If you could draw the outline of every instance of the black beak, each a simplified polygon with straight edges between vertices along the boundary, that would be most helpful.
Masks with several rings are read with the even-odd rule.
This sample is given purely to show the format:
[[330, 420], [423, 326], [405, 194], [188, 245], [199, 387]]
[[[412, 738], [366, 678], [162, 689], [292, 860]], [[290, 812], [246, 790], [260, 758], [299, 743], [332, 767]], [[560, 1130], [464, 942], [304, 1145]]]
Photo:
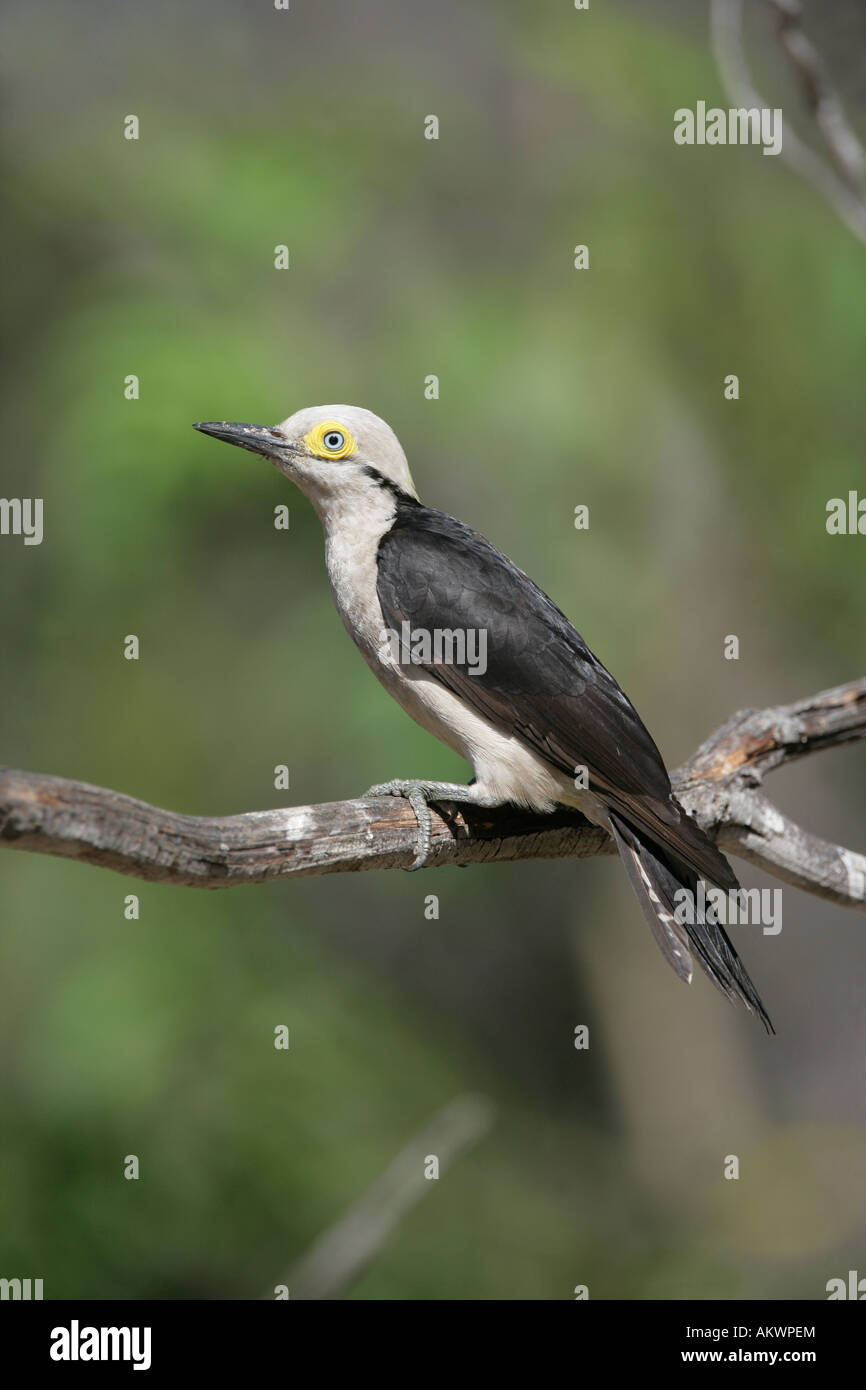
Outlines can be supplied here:
[[201, 422], [193, 424], [195, 429], [206, 434], [271, 459], [283, 457], [293, 447], [287, 439], [278, 429], [250, 424], [229, 422]]

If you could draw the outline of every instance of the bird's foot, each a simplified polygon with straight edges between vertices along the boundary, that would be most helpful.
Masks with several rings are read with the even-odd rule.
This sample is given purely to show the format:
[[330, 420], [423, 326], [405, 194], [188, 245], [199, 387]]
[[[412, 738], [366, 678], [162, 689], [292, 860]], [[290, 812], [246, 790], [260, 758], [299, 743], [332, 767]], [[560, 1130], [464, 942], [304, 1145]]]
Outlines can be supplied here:
[[403, 797], [408, 801], [416, 817], [418, 828], [415, 860], [406, 871], [416, 871], [424, 866], [429, 854], [432, 836], [432, 818], [429, 807], [429, 802], [446, 801], [463, 801], [472, 799], [471, 789], [465, 785], [440, 782], [430, 782], [413, 779], [394, 779], [388, 782], [372, 786], [364, 795], [371, 796], [382, 796], [386, 795]]

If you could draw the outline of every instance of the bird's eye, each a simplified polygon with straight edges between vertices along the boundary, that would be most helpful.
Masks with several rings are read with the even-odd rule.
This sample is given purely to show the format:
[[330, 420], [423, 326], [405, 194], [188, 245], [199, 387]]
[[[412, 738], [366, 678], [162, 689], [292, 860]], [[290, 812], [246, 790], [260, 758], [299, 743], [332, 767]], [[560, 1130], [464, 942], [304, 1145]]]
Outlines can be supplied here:
[[347, 429], [338, 421], [332, 419], [319, 422], [304, 438], [304, 442], [312, 455], [332, 461], [342, 460], [352, 454], [356, 447], [355, 441]]

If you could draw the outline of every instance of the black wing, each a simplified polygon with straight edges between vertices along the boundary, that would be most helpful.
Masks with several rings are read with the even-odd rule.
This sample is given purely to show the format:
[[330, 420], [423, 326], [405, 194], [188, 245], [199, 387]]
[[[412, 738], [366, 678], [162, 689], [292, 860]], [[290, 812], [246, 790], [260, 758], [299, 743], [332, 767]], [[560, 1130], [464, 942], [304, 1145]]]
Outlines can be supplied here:
[[709, 881], [727, 888], [737, 882], [725, 858], [672, 797], [669, 778], [660, 751], [623, 691], [560, 610], [539, 587], [477, 532], [446, 514], [419, 505], [401, 505], [392, 528], [380, 541], [377, 590], [386, 625], [399, 633], [403, 622], [423, 631], [485, 628], [487, 635], [486, 672], [472, 676], [465, 664], [429, 664], [425, 669], [500, 730], [516, 735], [571, 779], [579, 765], [588, 768], [590, 789], [683, 863], [700, 871]]

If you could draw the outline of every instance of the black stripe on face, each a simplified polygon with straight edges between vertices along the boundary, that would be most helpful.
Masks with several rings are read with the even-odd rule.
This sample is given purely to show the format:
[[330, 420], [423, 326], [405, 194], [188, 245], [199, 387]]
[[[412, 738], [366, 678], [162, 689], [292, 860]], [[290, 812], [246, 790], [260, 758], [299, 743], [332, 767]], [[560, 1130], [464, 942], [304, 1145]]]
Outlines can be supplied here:
[[402, 505], [417, 507], [421, 505], [416, 498], [402, 489], [392, 480], [370, 465], [363, 465], [363, 473], [373, 480], [384, 490], [388, 492]]

